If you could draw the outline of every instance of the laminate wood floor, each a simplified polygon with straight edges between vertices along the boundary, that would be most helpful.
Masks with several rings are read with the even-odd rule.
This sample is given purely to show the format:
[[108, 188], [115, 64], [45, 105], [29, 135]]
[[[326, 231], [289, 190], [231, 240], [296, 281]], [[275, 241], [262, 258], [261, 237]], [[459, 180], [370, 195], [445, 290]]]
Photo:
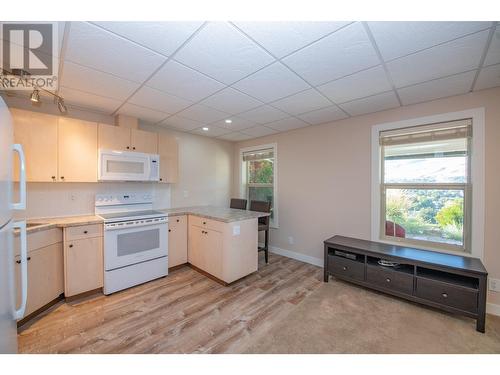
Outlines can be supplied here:
[[60, 303], [22, 327], [18, 336], [20, 353], [240, 353], [280, 322], [308, 296], [322, 284], [322, 268], [272, 254], [268, 266], [261, 260], [257, 272], [227, 287], [221, 285], [186, 266], [174, 271], [166, 277], [108, 296], [98, 295], [85, 300], [68, 303]]

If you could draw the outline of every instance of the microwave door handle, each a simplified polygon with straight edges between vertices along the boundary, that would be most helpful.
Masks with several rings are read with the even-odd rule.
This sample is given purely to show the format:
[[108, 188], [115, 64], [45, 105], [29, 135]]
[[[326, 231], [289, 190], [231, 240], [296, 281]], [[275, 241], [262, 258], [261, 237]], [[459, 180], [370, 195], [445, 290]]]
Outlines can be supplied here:
[[13, 222], [13, 228], [19, 228], [20, 232], [20, 238], [21, 242], [20, 255], [21, 277], [21, 303], [20, 308], [14, 311], [14, 318], [17, 320], [21, 319], [24, 317], [27, 301], [27, 286], [28, 281], [27, 274], [27, 240], [26, 225], [26, 221], [17, 221]]
[[21, 144], [12, 144], [12, 150], [18, 154], [20, 159], [19, 184], [19, 202], [15, 203], [11, 203], [11, 208], [14, 210], [26, 210], [26, 172], [25, 157], [23, 149]]

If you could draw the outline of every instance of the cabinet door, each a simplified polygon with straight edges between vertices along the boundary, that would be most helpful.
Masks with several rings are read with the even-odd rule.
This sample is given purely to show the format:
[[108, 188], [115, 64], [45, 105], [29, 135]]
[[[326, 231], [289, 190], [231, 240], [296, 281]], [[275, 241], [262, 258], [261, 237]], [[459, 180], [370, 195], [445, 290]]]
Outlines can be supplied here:
[[59, 138], [58, 142], [59, 158], [59, 180], [65, 182], [97, 182], [97, 123], [61, 117], [59, 120]]
[[160, 156], [160, 182], [167, 183], [176, 183], [178, 179], [178, 146], [176, 138], [174, 136], [163, 134], [158, 134], [158, 152]]
[[168, 237], [169, 253], [168, 257], [169, 267], [175, 267], [175, 266], [187, 263], [187, 218], [186, 214], [181, 216], [175, 216], [169, 219], [169, 224], [168, 222], [169, 230]]
[[102, 237], [95, 237], [84, 239], [65, 242], [64, 256], [65, 268], [65, 296], [72, 296], [103, 287], [103, 254]]
[[222, 280], [223, 277], [222, 272], [222, 261], [223, 263], [222, 254], [223, 249], [222, 238], [222, 233], [214, 230], [205, 229], [203, 234], [202, 245], [202, 261], [204, 265], [202, 269], [214, 276]]
[[[63, 251], [62, 242], [60, 242], [29, 252], [28, 257], [28, 282], [27, 305], [25, 315], [26, 316], [39, 309], [55, 299], [64, 292], [63, 269]], [[16, 258], [17, 306], [19, 306], [21, 302], [20, 260], [18, 255]]]
[[115, 150], [126, 151], [130, 150], [131, 138], [131, 129], [112, 125], [98, 124], [98, 148], [100, 149]]
[[151, 132], [134, 129], [131, 129], [131, 143], [132, 151], [145, 153], [156, 154], [158, 153], [158, 134], [154, 132]]
[[202, 255], [203, 235], [204, 229], [200, 227], [194, 225], [190, 225], [189, 228], [188, 253], [188, 262], [194, 266], [204, 270]]
[[[58, 157], [57, 153], [58, 125], [58, 117], [55, 116], [13, 109], [12, 112], [14, 123], [14, 135], [15, 143], [20, 143], [23, 147], [26, 159], [26, 173], [27, 181], [38, 182], [56, 181], [57, 177], [57, 169]], [[16, 156], [14, 159], [14, 180], [18, 182], [19, 176], [19, 160]]]

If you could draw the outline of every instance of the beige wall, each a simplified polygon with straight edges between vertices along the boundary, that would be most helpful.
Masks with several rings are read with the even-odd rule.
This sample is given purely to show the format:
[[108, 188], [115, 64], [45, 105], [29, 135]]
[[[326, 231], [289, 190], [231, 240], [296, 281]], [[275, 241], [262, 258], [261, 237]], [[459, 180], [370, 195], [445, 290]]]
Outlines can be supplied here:
[[[339, 234], [369, 239], [371, 235], [371, 126], [377, 124], [480, 107], [484, 107], [486, 116], [485, 185], [485, 238], [484, 263], [492, 278], [500, 278], [500, 177], [500, 88], [468, 94], [366, 115], [322, 125], [309, 127], [238, 143], [235, 148], [235, 161], [239, 156], [239, 148], [276, 142], [278, 146], [278, 165], [279, 229], [272, 230], [270, 238], [273, 246], [321, 259], [323, 248], [322, 241], [332, 235]], [[239, 190], [239, 162], [235, 162], [233, 190], [236, 195]], [[489, 292], [489, 302], [500, 304], [500, 293]], [[293, 237], [294, 244], [289, 244], [289, 237]]]
[[179, 147], [179, 176], [178, 183], [171, 185], [171, 207], [179, 207], [197, 205], [209, 205], [228, 206], [232, 187], [232, 181], [234, 144], [230, 142], [166, 129], [157, 126], [141, 124], [141, 128], [145, 130], [155, 130], [173, 135], [177, 138]]

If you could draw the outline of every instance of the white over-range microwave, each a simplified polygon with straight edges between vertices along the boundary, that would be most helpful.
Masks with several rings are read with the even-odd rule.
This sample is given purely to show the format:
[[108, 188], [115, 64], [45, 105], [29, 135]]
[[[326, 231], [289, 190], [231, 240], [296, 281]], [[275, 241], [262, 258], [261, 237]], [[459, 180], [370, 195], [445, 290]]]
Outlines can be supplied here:
[[156, 154], [150, 154], [135, 152], [129, 152], [113, 150], [109, 150], [99, 149], [98, 172], [98, 181], [159, 181], [159, 169], [160, 157]]

